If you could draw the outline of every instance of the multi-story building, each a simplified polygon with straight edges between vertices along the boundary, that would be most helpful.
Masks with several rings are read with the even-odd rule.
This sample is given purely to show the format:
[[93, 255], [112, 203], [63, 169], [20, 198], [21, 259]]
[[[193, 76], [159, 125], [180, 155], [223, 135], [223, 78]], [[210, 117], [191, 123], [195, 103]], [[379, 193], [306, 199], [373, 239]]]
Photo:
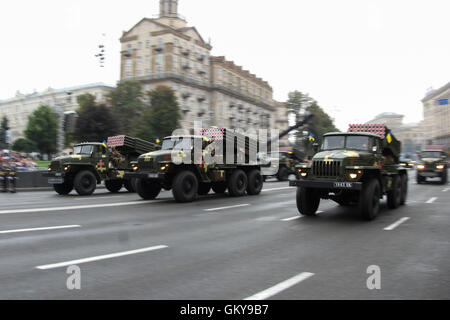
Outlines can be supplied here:
[[62, 107], [64, 111], [75, 111], [78, 107], [77, 96], [89, 93], [96, 97], [96, 101], [100, 103], [106, 103], [108, 93], [114, 88], [101, 83], [90, 84], [60, 89], [49, 88], [45, 91], [28, 94], [17, 92], [15, 97], [7, 100], [0, 100], [0, 119], [6, 116], [8, 120], [11, 131], [11, 137], [13, 141], [24, 137], [24, 132], [28, 122], [28, 116], [34, 112], [40, 105], [46, 105], [53, 108]]
[[436, 90], [432, 90], [427, 93], [426, 97], [422, 99], [423, 107], [424, 122], [427, 144], [443, 145], [450, 149], [450, 107], [449, 103], [450, 99], [450, 82], [444, 86]]
[[185, 19], [178, 14], [178, 0], [160, 0], [160, 13], [158, 17], [152, 18], [144, 18], [128, 31], [124, 32], [121, 38], [121, 81], [130, 80], [137, 80], [143, 83], [145, 91], [149, 91], [159, 85], [165, 85], [171, 87], [175, 90], [180, 106], [182, 114], [182, 128], [193, 128], [195, 121], [202, 121], [202, 126], [222, 126], [245, 129], [252, 128], [257, 129], [262, 128], [283, 129], [287, 127], [287, 117], [284, 105], [276, 103], [273, 98], [273, 91], [270, 85], [265, 81], [232, 62], [227, 60], [223, 56], [219, 57], [211, 56], [212, 45], [204, 40], [195, 27], [189, 27]]

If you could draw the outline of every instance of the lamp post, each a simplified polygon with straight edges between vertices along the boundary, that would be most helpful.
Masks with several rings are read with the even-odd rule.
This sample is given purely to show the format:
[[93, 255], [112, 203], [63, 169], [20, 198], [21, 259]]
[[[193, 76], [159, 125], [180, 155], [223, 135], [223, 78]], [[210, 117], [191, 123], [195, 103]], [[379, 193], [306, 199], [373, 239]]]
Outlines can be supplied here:
[[72, 92], [66, 92], [66, 99], [62, 99], [58, 100], [54, 98], [55, 106], [54, 105], [54, 110], [58, 117], [57, 130], [57, 154], [58, 156], [62, 155], [64, 148], [65, 140], [64, 125], [66, 112], [65, 111], [65, 106], [69, 103], [71, 98]]

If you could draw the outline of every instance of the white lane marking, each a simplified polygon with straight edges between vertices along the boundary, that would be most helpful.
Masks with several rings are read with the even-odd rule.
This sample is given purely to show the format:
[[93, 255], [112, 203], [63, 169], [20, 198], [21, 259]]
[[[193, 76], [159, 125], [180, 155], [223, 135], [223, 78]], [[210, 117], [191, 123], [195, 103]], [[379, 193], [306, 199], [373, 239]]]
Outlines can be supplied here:
[[403, 218], [402, 218], [396, 222], [389, 226], [385, 228], [384, 229], [384, 230], [389, 231], [393, 230], [403, 223], [411, 219], [409, 218], [411, 217], [405, 217]]
[[269, 298], [295, 285], [313, 276], [314, 274], [315, 273], [304, 272], [300, 274], [280, 283], [270, 288], [249, 297], [244, 299], [245, 300], [264, 300]]
[[250, 206], [250, 204], [241, 204], [239, 205], [231, 206], [215, 208], [208, 209], [204, 209], [204, 211], [210, 212], [223, 210], [237, 208], [241, 207]]
[[436, 197], [434, 197], [430, 199], [425, 203], [430, 204], [434, 202], [439, 198]]
[[62, 226], [46, 227], [36, 228], [22, 229], [10, 230], [0, 231], [0, 235], [1, 234], [19, 233], [24, 232], [40, 231], [49, 230], [65, 229], [74, 228], [79, 228], [82, 226], [78, 225], [68, 225], [66, 226]]
[[293, 189], [297, 187], [282, 187], [280, 188], [276, 188], [266, 189], [262, 190], [262, 192], [275, 191], [280, 190]]
[[446, 188], [442, 190], [442, 192], [446, 192], [450, 190], [450, 188]]
[[96, 200], [103, 199], [118, 198], [122, 198], [125, 196], [108, 196], [104, 197], [88, 197], [90, 198], [83, 197], [79, 197], [75, 199], [79, 201], [90, 200]]
[[280, 220], [282, 221], [286, 221], [284, 222], [296, 220], [301, 218], [304, 216], [297, 216], [293, 217]]
[[36, 268], [41, 270], [45, 270], [68, 266], [81, 264], [83, 263], [96, 261], [108, 259], [135, 254], [141, 253], [158, 250], [169, 247], [165, 245], [156, 246], [140, 249], [122, 252], [109, 254], [105, 255], [86, 258], [57, 263], [45, 265], [37, 266]]
[[132, 202], [112, 203], [107, 204], [85, 205], [74, 206], [58, 207], [36, 208], [26, 209], [4, 210], [0, 210], [0, 215], [6, 214], [19, 213], [43, 212], [56, 211], [75, 210], [86, 209], [101, 208], [121, 206], [127, 206], [144, 204], [151, 203], [159, 202], [165, 200], [153, 200], [149, 201], [136, 201]]

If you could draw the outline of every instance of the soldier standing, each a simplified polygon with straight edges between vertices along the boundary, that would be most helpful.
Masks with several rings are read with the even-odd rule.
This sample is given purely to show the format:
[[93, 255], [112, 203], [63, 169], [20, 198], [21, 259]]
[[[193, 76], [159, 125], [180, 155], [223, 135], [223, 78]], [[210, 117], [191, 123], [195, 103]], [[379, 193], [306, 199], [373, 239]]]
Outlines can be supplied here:
[[6, 165], [6, 160], [2, 158], [0, 158], [0, 184], [1, 192], [7, 192], [7, 179], [6, 172], [7, 174]]

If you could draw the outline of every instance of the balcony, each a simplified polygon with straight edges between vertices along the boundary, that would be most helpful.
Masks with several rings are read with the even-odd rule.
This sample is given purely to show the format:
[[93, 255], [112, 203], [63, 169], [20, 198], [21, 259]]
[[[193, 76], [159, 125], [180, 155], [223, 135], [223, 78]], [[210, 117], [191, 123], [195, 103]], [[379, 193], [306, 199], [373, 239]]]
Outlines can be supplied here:
[[198, 102], [202, 102], [206, 100], [206, 97], [203, 95], [201, 95], [197, 97]]
[[184, 56], [189, 56], [190, 54], [190, 50], [185, 48], [183, 48], [182, 47], [181, 52]]
[[190, 65], [188, 64], [183, 64], [182, 67], [183, 70], [187, 70], [191, 69]]
[[199, 74], [201, 75], [206, 74], [206, 70], [202, 68], [201, 67], [198, 71], [198, 75]]
[[163, 46], [158, 46], [153, 49], [157, 52], [162, 52], [164, 50]]
[[197, 60], [201, 62], [203, 62], [205, 59], [205, 55], [201, 54], [197, 54]]
[[182, 93], [182, 97], [183, 99], [187, 99], [187, 98], [191, 97], [191, 93], [187, 91], [183, 91]]

